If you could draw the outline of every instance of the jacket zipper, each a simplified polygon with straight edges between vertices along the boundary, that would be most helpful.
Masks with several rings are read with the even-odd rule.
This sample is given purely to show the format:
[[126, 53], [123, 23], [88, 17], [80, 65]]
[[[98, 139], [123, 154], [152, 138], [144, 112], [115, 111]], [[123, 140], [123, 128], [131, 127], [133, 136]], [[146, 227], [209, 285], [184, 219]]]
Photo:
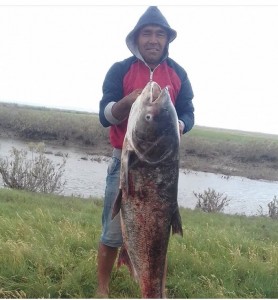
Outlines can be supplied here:
[[150, 82], [154, 81], [153, 80], [153, 75], [154, 71], [158, 68], [160, 64], [158, 65], [152, 70], [151, 69], [148, 65], [144, 62], [147, 68], [148, 66], [150, 73]]
[[149, 67], [150, 73], [150, 82], [154, 81], [153, 80], [153, 74], [155, 70], [160, 66], [158, 64], [152, 71]]

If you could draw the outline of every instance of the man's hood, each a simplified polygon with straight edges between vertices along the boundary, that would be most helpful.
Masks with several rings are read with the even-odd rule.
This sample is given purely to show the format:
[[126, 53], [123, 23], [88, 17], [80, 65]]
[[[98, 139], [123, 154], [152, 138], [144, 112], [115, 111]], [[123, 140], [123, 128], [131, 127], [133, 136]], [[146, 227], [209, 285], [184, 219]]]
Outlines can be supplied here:
[[177, 32], [171, 28], [166, 19], [162, 14], [159, 9], [155, 6], [150, 6], [146, 11], [140, 18], [132, 31], [128, 34], [126, 38], [126, 42], [127, 46], [133, 55], [134, 55], [141, 60], [144, 61], [140, 53], [136, 44], [136, 40], [137, 32], [143, 27], [147, 25], [158, 25], [162, 27], [167, 31], [169, 39], [168, 45], [166, 47], [166, 51], [165, 55], [163, 59], [167, 57], [168, 55], [168, 49], [169, 43], [173, 41], [176, 37], [177, 36]]

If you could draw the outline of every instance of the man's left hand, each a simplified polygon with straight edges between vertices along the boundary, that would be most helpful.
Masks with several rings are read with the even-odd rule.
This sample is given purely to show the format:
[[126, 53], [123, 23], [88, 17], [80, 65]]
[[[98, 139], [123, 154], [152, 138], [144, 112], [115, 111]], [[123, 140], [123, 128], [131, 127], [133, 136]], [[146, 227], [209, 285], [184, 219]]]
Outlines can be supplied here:
[[179, 128], [180, 136], [182, 136], [184, 129], [185, 125], [184, 125], [183, 121], [179, 121], [181, 120], [177, 121], [179, 122]]

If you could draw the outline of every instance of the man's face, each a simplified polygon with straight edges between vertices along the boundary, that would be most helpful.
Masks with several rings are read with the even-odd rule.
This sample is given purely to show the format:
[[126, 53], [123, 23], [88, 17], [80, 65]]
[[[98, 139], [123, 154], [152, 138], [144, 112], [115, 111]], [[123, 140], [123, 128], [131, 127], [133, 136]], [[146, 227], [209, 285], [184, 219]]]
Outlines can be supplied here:
[[137, 42], [138, 48], [140, 53], [144, 59], [147, 64], [152, 68], [159, 64], [164, 53], [165, 48], [168, 43], [168, 36], [166, 30], [159, 26], [155, 25], [147, 25], [140, 30], [138, 35]]

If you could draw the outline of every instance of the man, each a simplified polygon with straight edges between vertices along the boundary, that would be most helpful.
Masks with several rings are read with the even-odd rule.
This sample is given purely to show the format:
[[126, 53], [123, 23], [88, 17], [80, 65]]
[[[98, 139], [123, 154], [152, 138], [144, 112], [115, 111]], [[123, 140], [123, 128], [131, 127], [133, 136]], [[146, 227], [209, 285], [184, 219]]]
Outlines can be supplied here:
[[192, 102], [193, 94], [190, 82], [184, 69], [174, 61], [168, 57], [168, 51], [169, 43], [175, 39], [177, 34], [169, 25], [165, 18], [157, 7], [151, 5], [141, 17], [135, 27], [128, 35], [126, 39], [126, 43], [133, 56], [115, 64], [111, 67], [106, 76], [103, 85], [103, 96], [100, 102], [100, 111], [99, 115], [101, 124], [105, 127], [110, 126], [110, 141], [114, 149], [111, 161], [108, 168], [102, 220], [103, 229], [98, 252], [98, 287], [97, 294], [104, 297], [108, 297], [110, 277], [117, 254], [118, 248], [122, 243], [122, 236], [119, 213], [112, 221], [111, 216], [113, 208], [113, 204], [118, 192], [119, 186], [121, 149], [126, 131], [129, 113], [132, 105], [147, 83], [152, 80], [158, 83], [162, 89], [168, 85], [171, 99], [175, 106], [179, 120], [181, 134], [188, 132], [194, 126], [194, 108]]

